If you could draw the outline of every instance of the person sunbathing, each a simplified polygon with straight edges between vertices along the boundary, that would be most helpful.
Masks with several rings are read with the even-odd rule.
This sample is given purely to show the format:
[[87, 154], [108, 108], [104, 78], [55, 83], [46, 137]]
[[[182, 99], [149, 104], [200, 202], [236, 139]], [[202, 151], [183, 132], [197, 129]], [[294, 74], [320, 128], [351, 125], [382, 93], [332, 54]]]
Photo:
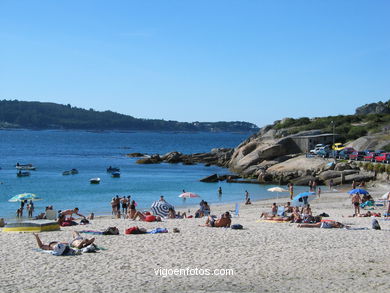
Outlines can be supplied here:
[[147, 216], [139, 211], [137, 211], [134, 204], [131, 204], [128, 213], [127, 218], [134, 220], [136, 220], [138, 218], [142, 221], [144, 221], [146, 217]]
[[292, 213], [294, 209], [291, 205], [290, 201], [289, 203], [288, 201], [287, 204], [285, 206], [285, 212], [288, 213]]
[[303, 222], [302, 221], [302, 217], [299, 211], [299, 208], [298, 207], [294, 207], [293, 210], [293, 212], [291, 216], [292, 218], [292, 222], [297, 223]]
[[75, 248], [80, 249], [88, 246], [94, 242], [96, 238], [87, 239], [82, 237], [78, 232], [74, 231], [73, 234], [73, 240], [69, 243], [65, 242], [53, 241], [48, 244], [43, 244], [38, 234], [34, 233], [33, 234], [35, 237], [39, 248], [43, 250], [56, 250], [56, 245], [61, 244], [66, 245], [70, 247], [71, 246]]
[[364, 214], [352, 215], [347, 217], [373, 217], [371, 216], [376, 217], [381, 217], [381, 213], [372, 213], [371, 211], [366, 211], [368, 212]]
[[266, 220], [279, 221], [283, 222], [287, 221], [291, 221], [292, 220], [292, 216], [285, 216], [271, 215], [268, 213], [263, 213], [262, 212], [261, 219]]
[[298, 227], [301, 228], [340, 228], [349, 227], [339, 222], [333, 221], [326, 221], [324, 222], [312, 223], [298, 224]]
[[216, 218], [212, 216], [208, 216], [208, 218], [206, 221], [205, 225], [201, 225], [199, 226], [214, 227], [230, 227], [231, 223], [231, 217], [229, 212], [225, 212], [224, 215], [223, 213], [219, 219], [214, 219]]
[[186, 218], [186, 213], [184, 212], [182, 213], [178, 212], [177, 214], [173, 208], [169, 208], [169, 210], [167, 218], [170, 219], [181, 219]]

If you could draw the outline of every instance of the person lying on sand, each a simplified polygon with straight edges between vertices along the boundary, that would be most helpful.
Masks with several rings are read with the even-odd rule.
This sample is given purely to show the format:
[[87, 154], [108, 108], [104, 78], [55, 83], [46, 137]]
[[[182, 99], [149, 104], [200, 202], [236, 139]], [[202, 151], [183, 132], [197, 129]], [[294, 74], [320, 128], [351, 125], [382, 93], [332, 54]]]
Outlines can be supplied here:
[[184, 212], [182, 213], [178, 212], [177, 214], [173, 208], [169, 208], [169, 210], [167, 218], [170, 219], [181, 219], [186, 218], [186, 213]]
[[373, 217], [371, 216], [376, 217], [381, 217], [381, 213], [372, 213], [371, 211], [366, 211], [368, 212], [364, 214], [352, 215], [347, 217]]
[[199, 226], [212, 227], [230, 227], [231, 223], [231, 217], [229, 212], [225, 212], [224, 215], [223, 213], [219, 219], [214, 219], [216, 218], [212, 216], [208, 216], [208, 218], [206, 221], [205, 225], [201, 225]]
[[261, 219], [266, 220], [279, 221], [283, 222], [287, 221], [291, 221], [293, 217], [291, 216], [283, 216], [283, 217], [276, 215], [276, 216], [268, 214], [269, 213], [262, 213], [261, 218]]
[[343, 224], [339, 222], [333, 221], [327, 221], [325, 222], [312, 223], [298, 224], [299, 229], [300, 228], [345, 228], [349, 227]]
[[96, 238], [89, 239], [83, 238], [78, 232], [74, 231], [73, 234], [73, 238], [74, 238], [70, 243], [64, 242], [53, 241], [48, 244], [43, 244], [41, 240], [38, 235], [39, 234], [33, 233], [35, 237], [39, 248], [43, 250], [54, 250], [56, 249], [56, 245], [60, 244], [64, 244], [70, 246], [80, 249], [85, 247], [93, 243], [95, 239]]

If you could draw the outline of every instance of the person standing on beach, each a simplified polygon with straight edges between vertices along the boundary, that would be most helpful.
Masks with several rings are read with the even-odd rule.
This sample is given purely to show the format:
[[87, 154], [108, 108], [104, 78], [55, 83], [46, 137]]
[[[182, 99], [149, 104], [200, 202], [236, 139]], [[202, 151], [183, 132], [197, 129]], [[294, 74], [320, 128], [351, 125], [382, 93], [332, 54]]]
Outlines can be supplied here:
[[34, 205], [32, 200], [30, 200], [29, 204], [27, 206], [28, 213], [28, 217], [31, 218], [33, 217]]
[[291, 201], [293, 199], [294, 191], [293, 183], [289, 183], [289, 187], [290, 197]]
[[352, 182], [352, 187], [351, 185], [352, 189], [354, 189], [356, 188], [356, 183], [354, 179]]
[[312, 182], [310, 179], [308, 183], [309, 189], [309, 191], [312, 192], [313, 191], [312, 186]]
[[361, 198], [359, 194], [360, 193], [355, 193], [357, 194], [354, 194], [351, 200], [354, 207], [354, 215], [357, 216], [360, 214], [360, 208]]
[[124, 195], [121, 201], [122, 207], [122, 214], [125, 215], [127, 214], [127, 211], [129, 203], [126, 197]]
[[317, 193], [319, 199], [321, 194], [321, 189], [322, 188], [318, 187], [318, 192]]
[[332, 191], [333, 189], [333, 183], [334, 185], [333, 180], [334, 179], [330, 179], [329, 184], [329, 190]]

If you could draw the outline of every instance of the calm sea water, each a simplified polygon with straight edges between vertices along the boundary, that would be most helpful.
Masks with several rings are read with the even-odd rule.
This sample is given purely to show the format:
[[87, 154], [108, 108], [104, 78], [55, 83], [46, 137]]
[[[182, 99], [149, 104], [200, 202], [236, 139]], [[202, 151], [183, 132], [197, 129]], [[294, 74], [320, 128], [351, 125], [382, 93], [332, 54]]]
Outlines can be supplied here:
[[[79, 207], [82, 213], [111, 214], [110, 200], [115, 195], [124, 196], [131, 195], [140, 208], [149, 208], [153, 201], [164, 195], [167, 201], [176, 206], [186, 206], [197, 205], [200, 199], [188, 199], [184, 202], [178, 195], [184, 190], [197, 193], [205, 200], [211, 203], [243, 201], [244, 191], [248, 189], [252, 200], [272, 197], [276, 195], [266, 191], [269, 186], [253, 184], [217, 183], [203, 183], [198, 180], [212, 174], [229, 174], [229, 170], [213, 166], [172, 164], [140, 165], [135, 163], [136, 159], [125, 157], [127, 153], [138, 152], [150, 154], [158, 153], [162, 154], [172, 151], [178, 151], [187, 154], [201, 152], [207, 152], [216, 147], [235, 147], [249, 136], [246, 134], [222, 133], [184, 133], [162, 132], [108, 132], [11, 130], [0, 132], [0, 217], [12, 218], [20, 203], [11, 203], [7, 200], [16, 194], [28, 192], [34, 193], [43, 199], [35, 202], [35, 214], [42, 212], [47, 205], [54, 205], [55, 210]], [[14, 167], [17, 162], [22, 164], [31, 163], [38, 168], [31, 172], [31, 176], [18, 178]], [[113, 178], [105, 171], [109, 165], [121, 168], [121, 178]], [[63, 176], [62, 172], [76, 167], [80, 173], [76, 175]], [[89, 184], [89, 178], [100, 177], [102, 182], [97, 185]], [[218, 197], [217, 190], [220, 185], [224, 191], [222, 197]]]

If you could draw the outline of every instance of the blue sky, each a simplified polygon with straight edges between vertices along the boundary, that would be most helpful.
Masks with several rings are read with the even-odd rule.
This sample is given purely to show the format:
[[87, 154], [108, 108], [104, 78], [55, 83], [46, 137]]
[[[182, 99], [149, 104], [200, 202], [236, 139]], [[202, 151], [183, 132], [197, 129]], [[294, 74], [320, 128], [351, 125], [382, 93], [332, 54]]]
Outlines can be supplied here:
[[110, 110], [142, 118], [153, 118], [182, 121], [247, 121], [262, 126], [285, 117], [313, 117], [352, 113], [360, 105], [390, 98], [390, 1], [360, 1], [356, 0], [318, 1], [271, 0], [267, 1], [168, 1], [15, 1], [0, 0], [0, 99], [12, 99], [53, 102], [98, 110]]

